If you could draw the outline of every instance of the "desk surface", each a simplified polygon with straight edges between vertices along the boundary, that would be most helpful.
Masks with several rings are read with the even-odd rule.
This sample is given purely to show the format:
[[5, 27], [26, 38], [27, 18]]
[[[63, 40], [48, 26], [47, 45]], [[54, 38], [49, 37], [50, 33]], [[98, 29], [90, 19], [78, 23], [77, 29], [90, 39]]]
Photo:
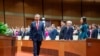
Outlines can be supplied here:
[[[76, 40], [78, 41], [74, 40], [70, 41], [72, 40], [44, 40], [42, 43], [41, 49], [41, 53], [48, 54], [52, 56], [65, 56], [69, 55], [74, 56], [85, 56], [89, 55], [89, 56], [91, 55], [86, 53], [89, 53], [92, 52], [90, 53], [95, 52], [93, 51], [95, 48], [95, 51], [97, 50], [98, 51], [98, 49], [100, 50], [100, 48], [97, 48], [95, 46], [99, 45], [98, 46], [100, 47], [100, 44], [97, 43], [100, 43], [100, 40], [92, 39], [89, 39], [85, 40]], [[30, 52], [28, 51], [32, 52], [33, 42], [30, 40], [22, 40], [22, 51], [23, 51]], [[91, 45], [92, 42], [92, 46], [89, 47], [88, 44], [89, 42], [90, 44]], [[95, 54], [99, 55], [99, 53], [98, 52], [96, 53]], [[59, 55], [56, 55], [57, 54]]]

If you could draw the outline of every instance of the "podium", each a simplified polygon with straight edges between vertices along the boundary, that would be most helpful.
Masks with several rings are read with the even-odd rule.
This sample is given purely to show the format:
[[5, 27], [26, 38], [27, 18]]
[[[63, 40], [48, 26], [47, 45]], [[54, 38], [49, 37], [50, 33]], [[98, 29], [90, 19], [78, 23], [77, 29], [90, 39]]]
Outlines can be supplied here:
[[[49, 41], [44, 40], [42, 43], [40, 54], [42, 54], [52, 56], [100, 56], [100, 40], [94, 39], [87, 39], [85, 40], [47, 40]], [[32, 41], [30, 40], [22, 40], [22, 44], [21, 51], [26, 52], [34, 53], [31, 51], [33, 50], [32, 46], [33, 47]]]
[[0, 36], [0, 56], [15, 56], [16, 51], [17, 52], [16, 39], [12, 37], [2, 36]]

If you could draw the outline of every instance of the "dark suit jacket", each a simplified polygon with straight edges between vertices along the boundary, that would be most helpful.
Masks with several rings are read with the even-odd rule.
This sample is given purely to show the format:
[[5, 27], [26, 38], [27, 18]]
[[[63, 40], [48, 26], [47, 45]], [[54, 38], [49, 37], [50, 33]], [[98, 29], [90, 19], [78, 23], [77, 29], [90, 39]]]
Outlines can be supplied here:
[[66, 28], [64, 25], [61, 29], [59, 36], [60, 39], [64, 39], [64, 35]]
[[55, 40], [55, 39], [58, 34], [57, 30], [55, 29], [54, 29], [49, 33], [51, 40]]
[[99, 27], [98, 32], [100, 35], [100, 29]]
[[92, 32], [91, 37], [93, 38], [97, 38], [98, 36], [98, 29], [94, 29]]
[[66, 32], [64, 34], [64, 39], [68, 39], [72, 40], [73, 38], [73, 28], [71, 27], [67, 28], [66, 26]]
[[34, 41], [42, 41], [44, 36], [44, 30], [45, 32], [44, 27], [44, 26], [43, 22], [39, 21], [39, 26], [37, 31], [36, 24], [36, 22], [35, 21], [31, 23], [30, 30], [30, 38]]

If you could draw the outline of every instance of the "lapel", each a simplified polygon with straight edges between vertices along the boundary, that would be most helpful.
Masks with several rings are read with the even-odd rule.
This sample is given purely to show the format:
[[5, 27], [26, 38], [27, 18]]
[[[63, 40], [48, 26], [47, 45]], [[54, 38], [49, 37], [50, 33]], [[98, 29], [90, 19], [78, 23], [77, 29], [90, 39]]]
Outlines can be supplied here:
[[40, 24], [41, 24], [39, 20], [39, 24], [38, 29], [40, 29]]
[[35, 20], [34, 26], [36, 29], [36, 22]]

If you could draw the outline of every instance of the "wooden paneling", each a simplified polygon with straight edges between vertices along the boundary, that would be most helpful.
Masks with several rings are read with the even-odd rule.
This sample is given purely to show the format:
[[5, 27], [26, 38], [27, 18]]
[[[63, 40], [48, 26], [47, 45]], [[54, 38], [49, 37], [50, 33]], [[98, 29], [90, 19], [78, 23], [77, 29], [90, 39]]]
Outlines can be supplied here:
[[22, 16], [18, 16], [10, 15], [6, 15], [6, 22], [9, 26], [10, 27], [20, 27], [24, 26], [24, 20]]
[[13, 12], [19, 13], [23, 13], [23, 0], [12, 0], [8, 1], [10, 0], [5, 0], [5, 11], [7, 12], [11, 12], [15, 13]]
[[34, 19], [30, 18], [26, 18], [26, 27], [29, 26], [30, 26]]
[[25, 7], [24, 10], [25, 8], [25, 13], [36, 14], [42, 14], [42, 0], [23, 0], [25, 1], [24, 5]]
[[[100, 45], [100, 43], [99, 45], [100, 40], [94, 39], [88, 39], [86, 40], [71, 41], [63, 41], [65, 40], [61, 41], [43, 41], [42, 43], [41, 50], [41, 54], [47, 54], [53, 56], [57, 55], [54, 53], [57, 53], [58, 50], [58, 55], [56, 56], [100, 56], [100, 52], [99, 54], [100, 48], [99, 49]], [[22, 49], [21, 47], [22, 51], [27, 52], [31, 52], [32, 54], [32, 50], [33, 44], [32, 46], [32, 41], [28, 40], [28, 41], [23, 40], [22, 43]], [[50, 54], [51, 51], [52, 51], [54, 52]], [[44, 50], [46, 51], [43, 51]]]
[[[25, 22], [27, 26], [27, 21], [24, 21], [23, 11], [24, 13], [25, 12], [25, 18], [33, 18], [31, 17], [35, 16], [33, 15], [38, 13], [42, 15], [44, 11], [44, 17], [47, 19], [52, 19], [61, 20], [62, 18], [62, 9], [63, 7], [63, 12], [64, 20], [72, 20], [73, 22], [73, 24], [79, 24], [81, 23], [76, 21], [77, 19], [78, 21], [81, 16], [81, 11], [83, 15], [83, 16], [90, 17], [95, 19], [95, 21], [90, 19], [89, 22], [89, 24], [93, 23], [100, 24], [99, 22], [100, 20], [96, 20], [98, 19], [97, 18], [99, 19], [100, 17], [100, 1], [98, 0], [82, 0], [82, 6], [83, 4], [82, 9], [82, 11], [81, 10], [81, 0], [63, 0], [63, 6], [62, 8], [61, 0], [56, 0], [58, 1], [54, 0], [44, 0], [43, 4], [42, 5], [42, 0], [24, 0], [24, 8], [23, 6], [23, 0], [5, 0], [5, 10], [6, 14], [5, 15], [6, 21], [10, 27], [20, 26], [18, 27], [24, 26], [24, 22]], [[0, 21], [4, 21], [3, 10], [3, 0], [0, 0]], [[58, 22], [54, 23], [57, 25], [58, 25]], [[26, 10], [24, 11], [23, 10], [23, 9]]]
[[2, 13], [0, 16], [0, 22], [4, 22], [4, 15]]
[[[72, 17], [80, 17], [81, 15], [81, 0], [64, 0], [63, 5], [63, 12], [64, 16], [69, 17], [67, 16]], [[63, 18], [66, 19], [68, 18]]]
[[22, 42], [21, 40], [17, 40], [17, 44], [16, 42], [17, 48], [17, 52], [21, 52], [21, 48]]
[[94, 24], [92, 23], [96, 24], [100, 24], [100, 20], [88, 20], [88, 24]]
[[3, 0], [0, 0], [0, 11], [3, 11]]
[[[88, 0], [88, 2], [84, 0], [83, 1], [82, 6], [83, 4], [82, 8], [83, 12], [82, 10], [83, 14], [83, 16], [90, 17], [100, 17], [99, 12], [100, 14], [100, 9], [99, 11], [100, 8], [98, 7], [98, 3], [97, 3], [93, 0], [89, 2]], [[99, 3], [99, 5], [100, 5], [100, 4]]]
[[2, 36], [0, 36], [0, 55], [3, 56], [15, 56], [15, 54], [17, 50], [15, 49], [17, 49], [16, 46], [16, 42], [15, 38], [11, 37], [13, 38], [10, 37]]
[[4, 49], [2, 48], [0, 48], [0, 55], [3, 56], [4, 54]]
[[8, 1], [10, 0], [5, 0], [5, 16], [6, 22], [10, 27], [14, 27], [18, 26], [19, 27], [24, 26], [23, 12], [23, 2], [22, 1], [24, 0], [12, 0]]
[[87, 40], [87, 56], [100, 56], [100, 40], [99, 40], [93, 39], [95, 40]]
[[0, 22], [4, 22], [4, 18], [3, 11], [3, 0], [0, 0]]
[[58, 26], [60, 26], [60, 22], [62, 21], [59, 20], [51, 20], [51, 24], [55, 24], [56, 28]]
[[[54, 42], [53, 44], [51, 41], [45, 41], [43, 42], [42, 43], [41, 49], [40, 53], [43, 54], [45, 53], [45, 55], [56, 56], [60, 55], [59, 54], [59, 50], [58, 52], [59, 46], [59, 42], [55, 41]], [[33, 50], [32, 45], [33, 47], [32, 43], [33, 45], [32, 41], [22, 41], [22, 46], [21, 50], [24, 52], [28, 52], [27, 51], [32, 53], [32, 48]], [[47, 44], [48, 44], [48, 45], [47, 46]]]
[[84, 41], [66, 41], [68, 42], [64, 42], [64, 46], [65, 44], [64, 48], [65, 56], [70, 56], [68, 55], [73, 56], [86, 56], [86, 42]]
[[[60, 26], [60, 20], [56, 20], [58, 19], [54, 20], [56, 19], [52, 20], [54, 19], [48, 19], [45, 21], [50, 21], [52, 23], [50, 24], [55, 24], [55, 26]], [[34, 18], [27, 18], [26, 21], [26, 27], [29, 26], [30, 26], [30, 25], [34, 20]]]
[[[54, 19], [61, 19], [62, 12], [61, 12], [62, 10], [61, 10], [61, 0], [58, 0], [56, 2], [54, 0], [44, 0], [44, 15], [46, 18], [51, 18], [51, 19], [54, 18]], [[56, 17], [59, 17], [59, 18], [56, 18]], [[52, 1], [52, 2], [51, 1]], [[55, 18], [54, 18], [55, 17]]]
[[[55, 56], [55, 53], [57, 53], [54, 50], [58, 51], [58, 55], [57, 56], [65, 56], [67, 52], [67, 56], [69, 54], [69, 55], [72, 55], [75, 56], [76, 54], [77, 56], [86, 56], [86, 42], [85, 41], [44, 41], [42, 42], [42, 46], [41, 46], [41, 54], [48, 54], [49, 55]], [[24, 51], [24, 52], [30, 52], [31, 51], [32, 54], [32, 47], [34, 46], [32, 45], [32, 41], [24, 41], [24, 40], [22, 41], [22, 51]], [[53, 52], [49, 50], [53, 50], [54, 52], [51, 55], [50, 52]], [[29, 51], [29, 49], [31, 50]], [[45, 50], [46, 48], [47, 50]], [[45, 50], [45, 52], [43, 50]], [[25, 51], [28, 50], [28, 51]], [[25, 48], [25, 47], [27, 47]], [[26, 49], [26, 48], [28, 48]], [[23, 48], [24, 48], [24, 49]], [[31, 48], [31, 49], [30, 49]], [[49, 51], [49, 52], [48, 52]], [[53, 54], [53, 55], [52, 55]]]

